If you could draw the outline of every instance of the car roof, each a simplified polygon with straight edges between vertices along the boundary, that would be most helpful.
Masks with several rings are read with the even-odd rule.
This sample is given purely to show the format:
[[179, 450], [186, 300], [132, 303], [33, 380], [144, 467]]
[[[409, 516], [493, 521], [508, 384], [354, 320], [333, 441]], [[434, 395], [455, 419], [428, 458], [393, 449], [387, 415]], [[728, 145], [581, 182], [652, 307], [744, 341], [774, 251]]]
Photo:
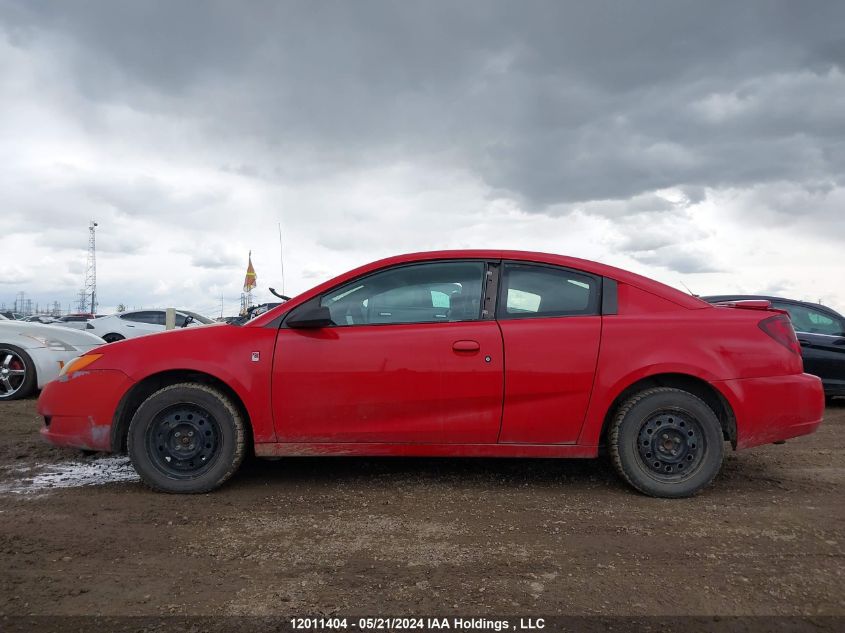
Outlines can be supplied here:
[[556, 265], [610, 278], [622, 283], [636, 287], [666, 299], [688, 309], [702, 309], [710, 306], [707, 302], [657, 281], [632, 272], [590, 260], [549, 253], [513, 250], [467, 249], [469, 250], [446, 250], [410, 253], [386, 258], [369, 263], [335, 277], [314, 287], [284, 303], [281, 307], [272, 309], [251, 321], [246, 325], [260, 327], [271, 321], [279, 314], [278, 310], [292, 308], [306, 300], [336, 286], [361, 276], [387, 267], [409, 263], [444, 260], [476, 259], [495, 260], [511, 260], [521, 262]]

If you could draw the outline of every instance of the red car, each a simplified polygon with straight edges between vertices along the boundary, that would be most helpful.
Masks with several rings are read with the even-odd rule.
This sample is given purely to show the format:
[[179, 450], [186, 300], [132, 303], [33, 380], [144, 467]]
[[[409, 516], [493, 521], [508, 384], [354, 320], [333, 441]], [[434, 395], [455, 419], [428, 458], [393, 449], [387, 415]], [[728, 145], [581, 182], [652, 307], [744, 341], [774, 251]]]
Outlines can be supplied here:
[[259, 456], [318, 455], [464, 456], [593, 458], [605, 445], [619, 474], [638, 490], [657, 497], [689, 497], [710, 483], [720, 469], [726, 441], [736, 449], [781, 441], [813, 432], [821, 422], [825, 402], [820, 379], [803, 373], [799, 344], [787, 315], [761, 300], [714, 306], [652, 280], [609, 266], [564, 256], [528, 252], [467, 250], [411, 254], [382, 260], [341, 275], [240, 326], [224, 324], [177, 330], [106, 345], [67, 364], [61, 378], [45, 386], [37, 406], [45, 421], [42, 435], [54, 444], [103, 451], [127, 451], [140, 476], [152, 489], [196, 494], [217, 488], [237, 470], [247, 449]]

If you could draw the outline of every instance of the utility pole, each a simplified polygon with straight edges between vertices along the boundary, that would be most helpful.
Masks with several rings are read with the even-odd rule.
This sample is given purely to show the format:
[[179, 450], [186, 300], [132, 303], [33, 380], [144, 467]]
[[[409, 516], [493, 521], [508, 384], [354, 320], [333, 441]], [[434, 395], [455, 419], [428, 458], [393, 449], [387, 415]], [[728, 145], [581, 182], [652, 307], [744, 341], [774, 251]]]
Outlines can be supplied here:
[[96, 290], [96, 258], [95, 231], [98, 223], [91, 219], [89, 226], [89, 238], [84, 286], [80, 293], [80, 297], [78, 309], [79, 313], [87, 313], [96, 314], [97, 303]]

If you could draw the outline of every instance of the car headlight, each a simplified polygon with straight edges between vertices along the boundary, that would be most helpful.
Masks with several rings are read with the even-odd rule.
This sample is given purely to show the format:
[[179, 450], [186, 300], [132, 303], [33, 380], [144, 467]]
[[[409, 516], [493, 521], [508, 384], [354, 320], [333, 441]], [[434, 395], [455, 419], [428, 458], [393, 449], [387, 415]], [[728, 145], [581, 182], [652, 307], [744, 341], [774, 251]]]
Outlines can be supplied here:
[[74, 358], [63, 366], [59, 374], [60, 377], [70, 375], [87, 367], [103, 356], [103, 354], [88, 354]]
[[76, 348], [60, 340], [29, 334], [21, 334], [21, 336], [37, 341], [42, 345], [54, 351], [76, 351]]

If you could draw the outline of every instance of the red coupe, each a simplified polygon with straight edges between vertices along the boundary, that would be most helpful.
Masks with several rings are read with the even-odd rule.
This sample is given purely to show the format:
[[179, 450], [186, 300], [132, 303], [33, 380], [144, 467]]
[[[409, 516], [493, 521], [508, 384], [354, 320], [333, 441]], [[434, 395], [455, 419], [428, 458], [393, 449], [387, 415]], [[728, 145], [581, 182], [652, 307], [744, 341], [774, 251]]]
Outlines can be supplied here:
[[247, 449], [259, 456], [318, 455], [450, 456], [592, 458], [605, 445], [620, 476], [643, 493], [664, 497], [689, 497], [711, 482], [720, 469], [726, 441], [736, 449], [781, 441], [815, 431], [821, 421], [825, 402], [820, 380], [803, 372], [800, 348], [788, 316], [762, 300], [714, 306], [652, 280], [609, 266], [564, 256], [526, 252], [466, 250], [404, 255], [369, 264], [315, 287], [242, 326], [224, 324], [172, 331], [106, 345], [67, 364], [61, 377], [44, 388], [38, 403], [45, 438], [58, 445], [128, 453], [141, 478], [155, 490], [196, 494], [217, 488], [237, 470]]

